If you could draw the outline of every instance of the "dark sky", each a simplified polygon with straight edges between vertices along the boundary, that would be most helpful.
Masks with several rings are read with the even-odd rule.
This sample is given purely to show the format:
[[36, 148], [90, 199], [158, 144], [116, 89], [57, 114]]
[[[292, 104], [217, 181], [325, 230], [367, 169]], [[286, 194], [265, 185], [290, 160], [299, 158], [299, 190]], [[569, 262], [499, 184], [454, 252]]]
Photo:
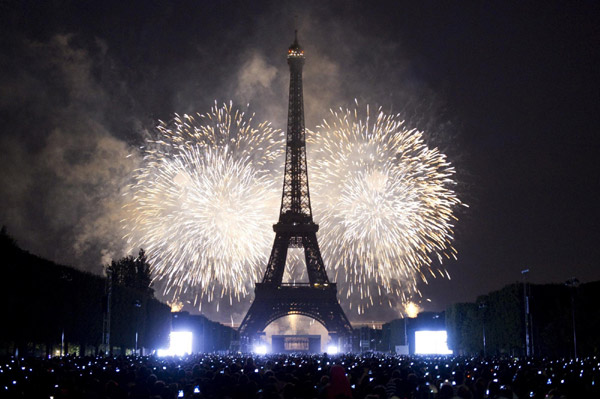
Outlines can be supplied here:
[[103, 262], [122, 255], [119, 196], [137, 159], [133, 154], [159, 120], [170, 120], [172, 114], [207, 110], [216, 100], [250, 104], [260, 120], [270, 119], [276, 127], [286, 128], [288, 72], [284, 53], [293, 39], [294, 14], [307, 57], [304, 78], [306, 126], [313, 129], [331, 108], [368, 103], [405, 116], [408, 124], [426, 132], [430, 145], [442, 148], [456, 168], [457, 193], [470, 208], [458, 210], [454, 244], [458, 251], [458, 261], [445, 264], [453, 279], [439, 279], [422, 288], [429, 309], [439, 310], [456, 301], [467, 301], [521, 279], [521, 269], [529, 268], [531, 282], [562, 282], [573, 276], [585, 281], [599, 280], [599, 191], [600, 64], [599, 2], [362, 2], [146, 1], [5, 1], [0, 4], [0, 140], [3, 170], [0, 179], [0, 221], [23, 247], [36, 254], [100, 274]]

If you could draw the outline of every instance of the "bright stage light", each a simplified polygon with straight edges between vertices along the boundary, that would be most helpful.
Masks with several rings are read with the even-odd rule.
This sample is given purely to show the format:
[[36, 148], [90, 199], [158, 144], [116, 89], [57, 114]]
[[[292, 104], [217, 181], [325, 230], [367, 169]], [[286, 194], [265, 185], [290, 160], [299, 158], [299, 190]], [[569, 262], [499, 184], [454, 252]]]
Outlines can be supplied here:
[[262, 345], [256, 345], [254, 348], [254, 353], [260, 355], [264, 355], [267, 353], [267, 349], [266, 345]]
[[338, 347], [335, 345], [328, 345], [327, 349], [327, 353], [331, 355], [335, 355], [338, 354]]
[[169, 349], [158, 349], [156, 353], [158, 357], [163, 357], [172, 356], [172, 355]]
[[440, 331], [415, 331], [415, 354], [439, 354], [444, 355], [454, 353], [447, 346], [447, 333], [444, 329]]
[[183, 356], [192, 353], [192, 344], [193, 336], [192, 332], [184, 331], [174, 331], [170, 333], [170, 346], [169, 350], [173, 356]]

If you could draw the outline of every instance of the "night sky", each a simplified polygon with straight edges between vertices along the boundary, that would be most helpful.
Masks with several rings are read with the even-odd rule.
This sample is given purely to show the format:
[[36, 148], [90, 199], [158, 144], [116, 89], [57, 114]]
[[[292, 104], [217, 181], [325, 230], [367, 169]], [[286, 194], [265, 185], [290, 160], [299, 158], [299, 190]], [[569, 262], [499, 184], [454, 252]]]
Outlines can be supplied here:
[[[275, 127], [286, 129], [289, 74], [285, 56], [293, 37], [296, 14], [300, 42], [305, 47], [304, 89], [306, 126], [313, 129], [333, 107], [352, 107], [355, 101], [405, 116], [407, 125], [425, 131], [429, 145], [439, 147], [456, 167], [457, 193], [470, 208], [458, 209], [454, 243], [459, 260], [445, 263], [452, 280], [438, 279], [423, 287], [425, 309], [442, 310], [454, 302], [466, 301], [522, 279], [521, 269], [530, 269], [530, 282], [561, 283], [573, 276], [584, 282], [600, 279], [599, 163], [600, 93], [600, 2], [580, 2], [357, 2], [146, 1], [3, 1], [0, 6], [0, 140], [2, 171], [0, 178], [0, 222], [24, 249], [47, 258], [98, 274], [109, 260], [123, 255], [121, 193], [139, 159], [139, 148], [159, 120], [171, 120], [173, 113], [206, 112], [215, 101], [249, 105], [258, 120], [271, 120]], [[389, 319], [394, 313], [376, 309], [367, 317]]]

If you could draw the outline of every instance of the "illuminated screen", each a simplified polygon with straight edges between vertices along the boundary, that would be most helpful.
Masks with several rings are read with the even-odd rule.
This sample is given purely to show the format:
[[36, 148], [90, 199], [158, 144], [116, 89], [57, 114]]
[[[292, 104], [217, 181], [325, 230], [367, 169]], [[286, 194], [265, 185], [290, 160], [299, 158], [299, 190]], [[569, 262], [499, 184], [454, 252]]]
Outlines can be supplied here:
[[170, 335], [170, 350], [173, 356], [183, 356], [192, 352], [192, 332], [186, 332], [182, 331], [178, 332], [173, 331]]
[[444, 330], [440, 331], [415, 331], [415, 354], [452, 354], [452, 352], [447, 345], [447, 332]]
[[309, 341], [308, 337], [284, 337], [284, 349], [287, 351], [309, 351]]

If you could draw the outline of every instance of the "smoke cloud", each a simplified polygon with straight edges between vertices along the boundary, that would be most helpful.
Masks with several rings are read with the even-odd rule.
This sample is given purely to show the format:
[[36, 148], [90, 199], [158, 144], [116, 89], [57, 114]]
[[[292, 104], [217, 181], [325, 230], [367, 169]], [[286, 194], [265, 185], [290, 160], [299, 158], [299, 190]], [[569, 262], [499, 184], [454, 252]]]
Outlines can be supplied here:
[[[12, 65], [14, 73], [2, 83], [2, 115], [12, 114], [0, 137], [5, 154], [6, 173], [1, 175], [0, 194], [3, 203], [0, 219], [23, 247], [39, 255], [98, 274], [109, 257], [122, 255], [120, 225], [121, 190], [137, 161], [136, 156], [130, 157], [131, 146], [113, 135], [108, 119], [113, 98], [106, 85], [95, 73], [108, 61], [104, 57], [106, 45], [96, 42], [91, 51], [77, 46], [73, 35], [56, 35], [44, 42], [23, 40]], [[111, 81], [109, 85], [119, 85], [118, 81]]]

